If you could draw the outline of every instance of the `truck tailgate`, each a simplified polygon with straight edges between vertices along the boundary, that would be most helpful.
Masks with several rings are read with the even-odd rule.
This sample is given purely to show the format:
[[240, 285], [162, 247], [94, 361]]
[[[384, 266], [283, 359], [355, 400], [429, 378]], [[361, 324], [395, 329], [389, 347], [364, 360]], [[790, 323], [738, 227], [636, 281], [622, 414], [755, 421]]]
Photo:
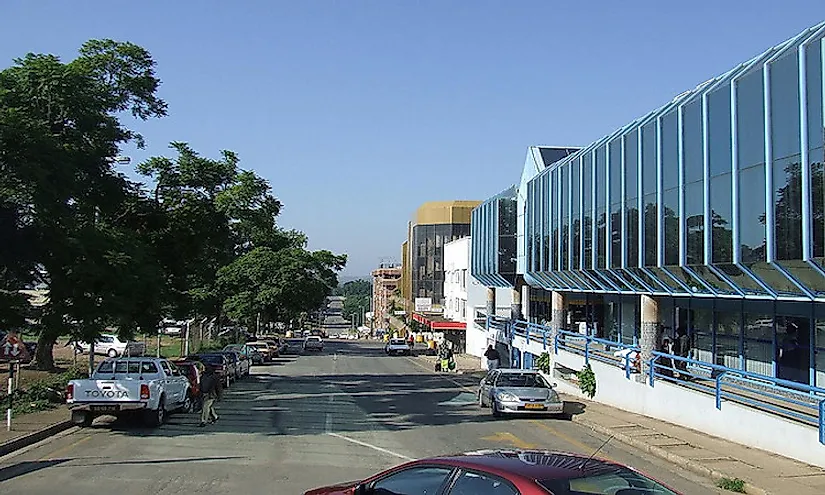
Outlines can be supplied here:
[[139, 380], [102, 380], [89, 379], [85, 380], [72, 380], [70, 383], [74, 385], [74, 403], [109, 403], [136, 402], [140, 401], [140, 386], [142, 382]]

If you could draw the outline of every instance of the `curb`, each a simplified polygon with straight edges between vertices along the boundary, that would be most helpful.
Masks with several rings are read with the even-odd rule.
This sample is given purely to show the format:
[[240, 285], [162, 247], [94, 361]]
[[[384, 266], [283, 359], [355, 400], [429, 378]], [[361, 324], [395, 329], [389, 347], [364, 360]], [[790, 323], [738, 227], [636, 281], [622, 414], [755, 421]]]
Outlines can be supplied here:
[[[661, 448], [636, 439], [625, 434], [617, 432], [610, 428], [580, 417], [582, 415], [573, 415], [572, 420], [577, 423], [599, 433], [610, 436], [624, 443], [661, 458], [667, 461], [678, 465], [695, 473], [709, 478], [715, 481], [725, 478], [733, 479], [736, 476], [731, 476], [719, 471], [710, 468], [690, 459], [669, 452]], [[771, 495], [767, 491], [748, 482], [745, 482], [745, 493], [756, 495]]]
[[5, 442], [0, 445], [0, 457], [4, 456], [43, 440], [58, 433], [65, 431], [74, 426], [72, 422], [68, 420], [62, 422], [56, 423], [39, 430]]

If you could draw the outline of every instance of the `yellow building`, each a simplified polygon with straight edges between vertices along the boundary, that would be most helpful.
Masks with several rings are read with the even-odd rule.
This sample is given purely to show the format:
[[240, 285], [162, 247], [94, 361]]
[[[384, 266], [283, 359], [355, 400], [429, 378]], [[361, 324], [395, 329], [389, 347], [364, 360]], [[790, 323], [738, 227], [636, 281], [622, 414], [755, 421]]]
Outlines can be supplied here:
[[470, 221], [472, 210], [482, 201], [454, 200], [428, 202], [421, 205], [417, 210], [412, 221], [408, 222], [407, 239], [402, 245], [402, 267], [401, 292], [407, 306], [405, 310], [409, 313], [414, 309], [415, 298], [430, 298], [433, 311], [440, 311], [444, 303], [443, 287], [444, 281], [444, 244], [465, 236], [470, 236]]

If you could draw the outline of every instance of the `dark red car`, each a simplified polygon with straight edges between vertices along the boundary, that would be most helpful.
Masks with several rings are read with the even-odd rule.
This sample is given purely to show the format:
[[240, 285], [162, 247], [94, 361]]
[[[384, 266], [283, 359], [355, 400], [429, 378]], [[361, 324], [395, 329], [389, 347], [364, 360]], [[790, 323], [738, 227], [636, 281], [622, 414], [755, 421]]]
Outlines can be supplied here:
[[566, 453], [541, 451], [494, 451], [490, 450], [447, 457], [430, 458], [409, 462], [366, 479], [308, 491], [305, 495], [496, 495], [593, 495], [598, 494], [621, 495], [680, 495], [675, 491], [628, 467], [605, 460]]

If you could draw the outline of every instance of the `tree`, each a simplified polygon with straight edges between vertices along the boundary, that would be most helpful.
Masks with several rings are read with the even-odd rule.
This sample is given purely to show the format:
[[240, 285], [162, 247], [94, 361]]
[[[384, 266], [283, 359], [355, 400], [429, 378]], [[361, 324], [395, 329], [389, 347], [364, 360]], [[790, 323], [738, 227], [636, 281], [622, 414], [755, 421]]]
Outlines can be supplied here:
[[[4, 219], [1, 226], [4, 239], [25, 237], [26, 252], [8, 253], [11, 257], [3, 260], [3, 284], [14, 289], [27, 279], [46, 283], [51, 296], [43, 312], [35, 362], [39, 368], [53, 368], [52, 347], [58, 336], [73, 330], [90, 336], [108, 322], [126, 316], [114, 314], [106, 304], [114, 298], [129, 299], [142, 289], [126, 283], [132, 279], [121, 270], [144, 270], [132, 266], [140, 254], [130, 250], [132, 257], [118, 257], [119, 249], [137, 247], [127, 225], [118, 223], [119, 216], [134, 197], [127, 181], [114, 170], [111, 158], [117, 154], [120, 145], [132, 141], [143, 144], [142, 136], [122, 124], [118, 116], [127, 111], [142, 120], [166, 115], [166, 103], [156, 95], [160, 82], [154, 71], [155, 63], [148, 51], [136, 45], [108, 40], [92, 40], [83, 45], [76, 59], [66, 64], [53, 55], [28, 54], [0, 73], [0, 201]], [[5, 319], [14, 319], [15, 306], [5, 303]]]

